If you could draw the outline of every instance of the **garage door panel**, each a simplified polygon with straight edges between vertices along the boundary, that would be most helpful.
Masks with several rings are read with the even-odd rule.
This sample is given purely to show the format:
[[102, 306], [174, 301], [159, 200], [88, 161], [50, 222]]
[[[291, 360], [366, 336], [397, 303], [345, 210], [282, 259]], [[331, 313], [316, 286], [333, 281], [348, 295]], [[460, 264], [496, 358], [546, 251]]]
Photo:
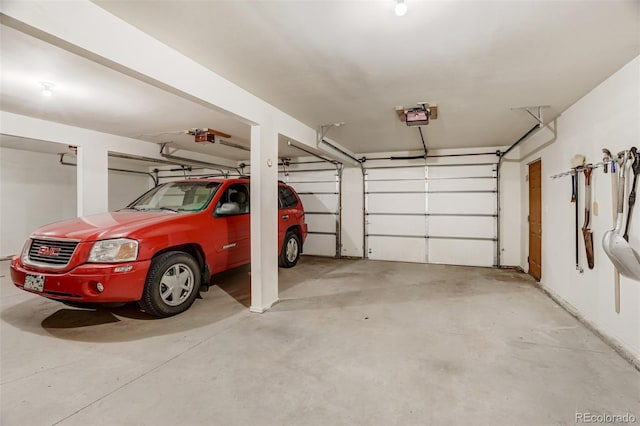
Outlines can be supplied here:
[[425, 179], [425, 166], [420, 167], [395, 168], [385, 169], [367, 169], [366, 176], [367, 181], [382, 180], [405, 179]]
[[437, 179], [429, 180], [428, 184], [429, 186], [429, 191], [496, 191], [496, 180], [491, 178], [485, 179]]
[[426, 213], [426, 194], [422, 193], [389, 193], [387, 194], [367, 194], [367, 211], [377, 213]]
[[333, 213], [338, 212], [338, 196], [331, 194], [304, 194], [299, 194], [301, 199], [305, 210], [316, 212], [331, 212]]
[[429, 195], [429, 213], [453, 213], [476, 214], [494, 214], [496, 210], [496, 193], [433, 193]]
[[493, 266], [495, 252], [497, 182], [495, 164], [460, 164], [452, 165], [439, 164], [419, 167], [402, 167], [367, 170], [366, 179], [367, 245], [370, 259], [457, 264], [462, 265]]
[[376, 236], [369, 236], [368, 241], [369, 259], [378, 260], [385, 260], [409, 262], [421, 263], [425, 263], [426, 247], [426, 238], [420, 238], [383, 237]]
[[387, 192], [408, 191], [424, 191], [425, 187], [425, 180], [423, 177], [422, 179], [412, 180], [372, 181], [367, 181], [367, 192], [374, 192], [383, 191]]
[[283, 172], [279, 172], [278, 177], [281, 180], [290, 184], [294, 186], [298, 183], [302, 182], [325, 181], [336, 181], [336, 170], [307, 170], [303, 171], [293, 170], [287, 176]]
[[496, 172], [494, 170], [496, 166], [494, 165], [476, 165], [470, 164], [468, 165], [462, 165], [438, 167], [437, 166], [429, 167], [428, 172], [429, 178], [444, 177], [462, 177], [466, 178], [479, 177], [494, 177]]
[[337, 193], [337, 182], [328, 182], [315, 181], [311, 182], [298, 182], [294, 184], [290, 184], [298, 193], [303, 192], [326, 192]]
[[[429, 237], [436, 237], [440, 236], [463, 237], [486, 238], [494, 238], [496, 233], [495, 228], [495, 217], [478, 217], [444, 216], [429, 216]], [[464, 244], [464, 241], [459, 241], [459, 244]]]
[[307, 255], [329, 256], [333, 258], [336, 254], [336, 244], [334, 235], [314, 234], [308, 234], [303, 247], [303, 253]]
[[311, 232], [330, 232], [335, 233], [336, 231], [337, 215], [313, 214], [306, 214], [305, 218], [308, 225], [308, 230]]
[[279, 179], [286, 182], [296, 190], [303, 204], [306, 213], [305, 218], [310, 233], [307, 238], [304, 247], [304, 254], [336, 257], [336, 223], [339, 219], [339, 202], [340, 198], [338, 177], [335, 169], [329, 170], [290, 170], [288, 174], [280, 172]]
[[425, 216], [393, 215], [367, 215], [367, 227], [368, 233], [373, 234], [411, 235], [426, 235], [426, 223]]
[[457, 240], [437, 239], [429, 238], [429, 262], [434, 263], [460, 265], [481, 266], [485, 266], [489, 267], [494, 265], [494, 243], [490, 241], [464, 240]]

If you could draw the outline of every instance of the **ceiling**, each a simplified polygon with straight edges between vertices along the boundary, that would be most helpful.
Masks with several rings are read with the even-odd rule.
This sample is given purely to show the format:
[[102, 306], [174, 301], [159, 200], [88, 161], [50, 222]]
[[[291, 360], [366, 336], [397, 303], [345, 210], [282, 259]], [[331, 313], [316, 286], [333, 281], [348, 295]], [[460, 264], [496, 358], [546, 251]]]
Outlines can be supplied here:
[[[2, 53], [2, 71], [0, 81], [1, 108], [6, 111], [113, 134], [156, 142], [170, 142], [174, 146], [239, 160], [248, 159], [248, 152], [218, 145], [212, 151], [211, 144], [196, 145], [192, 136], [184, 134], [184, 130], [196, 127], [224, 127], [225, 131], [234, 137], [228, 141], [249, 147], [250, 127], [236, 120], [231, 120], [222, 114], [120, 73], [2, 24], [0, 28], [0, 45]], [[41, 95], [41, 82], [54, 82], [53, 96], [48, 98]], [[32, 142], [24, 141], [27, 150]]]
[[[546, 121], [552, 119], [640, 53], [640, 1], [579, 1], [407, 1], [409, 10], [404, 17], [394, 16], [392, 0], [352, 1], [109, 1], [96, 1], [98, 5], [316, 129], [326, 123], [345, 122], [344, 126], [329, 128], [325, 135], [357, 153], [421, 149], [418, 131], [401, 123], [393, 111], [396, 105], [411, 107], [421, 100], [438, 104], [440, 116], [424, 129], [429, 148], [488, 147], [510, 145], [536, 123], [527, 113], [511, 108], [532, 105], [551, 105], [545, 112]], [[3, 25], [1, 30], [2, 66], [0, 93], [3, 110], [111, 133], [158, 142], [172, 141], [176, 147], [238, 160], [248, 159], [248, 152], [215, 144], [197, 144], [181, 131], [195, 127], [212, 127], [232, 135], [230, 142], [249, 147], [249, 127], [221, 113], [159, 89]], [[40, 94], [39, 81], [55, 82], [54, 97], [45, 99]], [[282, 140], [279, 148], [282, 156], [300, 155]]]

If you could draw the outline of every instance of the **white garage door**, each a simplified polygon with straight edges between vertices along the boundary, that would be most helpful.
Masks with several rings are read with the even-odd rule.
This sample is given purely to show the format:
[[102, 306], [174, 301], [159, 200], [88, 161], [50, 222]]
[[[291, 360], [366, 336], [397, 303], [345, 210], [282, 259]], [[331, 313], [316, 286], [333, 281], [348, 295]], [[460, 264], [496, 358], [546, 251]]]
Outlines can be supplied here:
[[306, 222], [308, 226], [309, 233], [304, 244], [304, 254], [337, 257], [340, 252], [339, 247], [340, 209], [341, 173], [334, 168], [321, 170], [290, 170], [286, 172], [279, 172], [279, 179], [290, 185], [295, 189], [302, 201], [305, 211]]
[[424, 166], [388, 167], [372, 167], [366, 169], [365, 184], [366, 252], [370, 259], [480, 266], [494, 266], [497, 262], [496, 254], [497, 234], [497, 166], [493, 163], [469, 164], [440, 164]]

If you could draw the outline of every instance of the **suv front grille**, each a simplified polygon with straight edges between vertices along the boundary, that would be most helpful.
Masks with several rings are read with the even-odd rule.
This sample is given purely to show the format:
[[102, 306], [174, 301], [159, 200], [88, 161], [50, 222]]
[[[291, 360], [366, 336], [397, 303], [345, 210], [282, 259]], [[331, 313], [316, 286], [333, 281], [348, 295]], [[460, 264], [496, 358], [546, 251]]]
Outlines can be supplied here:
[[28, 255], [29, 261], [35, 264], [42, 264], [60, 267], [66, 266], [69, 262], [79, 242], [72, 240], [41, 239], [33, 238], [31, 244]]

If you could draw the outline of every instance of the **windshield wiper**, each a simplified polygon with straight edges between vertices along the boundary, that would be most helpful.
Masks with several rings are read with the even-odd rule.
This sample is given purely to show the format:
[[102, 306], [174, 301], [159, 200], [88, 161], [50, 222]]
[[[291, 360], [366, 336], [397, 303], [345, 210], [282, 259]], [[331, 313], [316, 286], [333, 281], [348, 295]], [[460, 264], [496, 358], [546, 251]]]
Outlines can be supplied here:
[[162, 210], [166, 210], [178, 213], [179, 211], [179, 210], [174, 208], [163, 206], [162, 207], [158, 207], [157, 209]]

